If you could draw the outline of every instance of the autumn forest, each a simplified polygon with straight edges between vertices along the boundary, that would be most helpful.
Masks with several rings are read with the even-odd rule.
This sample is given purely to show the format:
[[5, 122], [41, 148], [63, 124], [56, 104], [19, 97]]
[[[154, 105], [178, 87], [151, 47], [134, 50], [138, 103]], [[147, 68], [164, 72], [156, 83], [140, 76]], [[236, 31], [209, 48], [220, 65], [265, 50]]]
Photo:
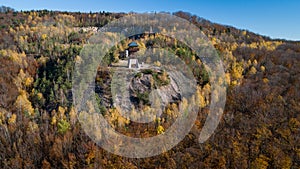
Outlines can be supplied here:
[[[160, 35], [147, 35], [135, 40], [140, 48], [161, 47], [173, 52], [186, 62], [193, 62], [196, 66], [193, 72], [197, 81], [197, 89], [194, 96], [198, 98], [196, 104], [200, 107], [196, 121], [191, 130], [179, 144], [162, 154], [147, 158], [127, 158], [110, 153], [99, 146], [83, 131], [82, 125], [77, 118], [72, 95], [72, 80], [75, 63], [81, 59], [80, 52], [89, 39], [103, 26], [130, 13], [91, 12], [87, 13], [40, 10], [36, 11], [17, 11], [2, 7], [0, 11], [0, 168], [42, 168], [46, 169], [55, 168], [164, 168], [237, 168], [265, 169], [278, 168], [300, 168], [300, 42], [269, 38], [246, 30], [240, 30], [233, 27], [217, 24], [186, 12], [171, 13], [188, 21], [198, 27], [212, 43], [224, 65], [225, 77], [223, 81], [227, 83], [225, 109], [219, 125], [214, 133], [205, 143], [198, 144], [198, 136], [209, 112], [211, 93], [211, 86], [208, 75], [201, 61], [190, 48], [173, 39]], [[102, 114], [112, 127], [125, 135], [135, 137], [149, 137], [164, 133], [172, 124], [176, 118], [179, 109], [177, 102], [180, 98], [174, 90], [173, 104], [168, 104], [161, 117], [148, 125], [134, 123], [120, 116], [120, 110], [112, 106], [110, 88], [113, 81], [110, 69], [99, 67], [95, 81], [96, 85], [97, 101]], [[165, 71], [154, 71], [145, 69], [136, 75], [131, 92], [131, 97], [136, 110], [150, 110], [149, 91], [155, 88], [168, 88], [172, 83], [172, 78]], [[127, 39], [117, 44], [107, 54], [104, 62], [107, 66], [119, 64], [123, 59], [121, 55], [133, 39]], [[146, 81], [150, 83], [141, 84], [137, 81]], [[162, 63], [156, 62], [157, 67]]]

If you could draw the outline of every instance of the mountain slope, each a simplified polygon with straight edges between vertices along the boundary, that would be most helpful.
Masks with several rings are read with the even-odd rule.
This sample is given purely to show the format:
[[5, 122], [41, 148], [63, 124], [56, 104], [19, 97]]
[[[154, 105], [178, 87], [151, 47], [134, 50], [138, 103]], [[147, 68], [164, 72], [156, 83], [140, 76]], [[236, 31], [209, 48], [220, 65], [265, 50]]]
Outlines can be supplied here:
[[[300, 167], [300, 86], [300, 46], [299, 42], [280, 40], [275, 40], [247, 31], [237, 29], [233, 27], [216, 24], [185, 12], [178, 12], [173, 14], [189, 21], [199, 27], [212, 42], [224, 63], [226, 74], [226, 80], [228, 84], [226, 105], [223, 117], [214, 135], [206, 142], [199, 145], [198, 137], [209, 110], [210, 86], [202, 69], [200, 71], [198, 96], [202, 98], [201, 107], [197, 120], [189, 135], [175, 147], [169, 151], [154, 157], [142, 159], [129, 159], [111, 154], [97, 146], [84, 132], [77, 120], [72, 101], [71, 81], [75, 61], [80, 59], [80, 52], [86, 42], [94, 33], [90, 27], [100, 27], [111, 21], [127, 14], [123, 13], [77, 13], [41, 10], [36, 11], [12, 12], [0, 13], [0, 147], [0, 168], [180, 168], [295, 168]], [[147, 137], [161, 132], [161, 127], [167, 129], [175, 119], [177, 104], [169, 105], [165, 119], [159, 119], [148, 126], [129, 122], [119, 116], [118, 109], [101, 107], [102, 112], [115, 129], [130, 136], [136, 136]], [[157, 36], [153, 43], [160, 45], [168, 39], [168, 48], [176, 51], [180, 57], [191, 59], [193, 52], [184, 46], [175, 44], [168, 38]], [[110, 73], [107, 69], [99, 70], [95, 82], [105, 87], [109, 86]], [[108, 54], [108, 63], [121, 58], [113, 51]], [[116, 50], [126, 47], [127, 43], [117, 45]], [[146, 38], [139, 41], [146, 45], [150, 40]]]

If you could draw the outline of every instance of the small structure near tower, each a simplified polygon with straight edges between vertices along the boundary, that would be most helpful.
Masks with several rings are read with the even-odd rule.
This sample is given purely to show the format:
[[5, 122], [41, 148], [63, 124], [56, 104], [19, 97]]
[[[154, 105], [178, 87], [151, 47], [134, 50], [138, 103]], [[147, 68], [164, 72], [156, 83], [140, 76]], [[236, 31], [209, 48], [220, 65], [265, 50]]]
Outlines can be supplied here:
[[139, 69], [140, 67], [140, 63], [139, 65], [138, 59], [129, 59], [128, 62], [128, 68], [130, 68], [134, 67]]

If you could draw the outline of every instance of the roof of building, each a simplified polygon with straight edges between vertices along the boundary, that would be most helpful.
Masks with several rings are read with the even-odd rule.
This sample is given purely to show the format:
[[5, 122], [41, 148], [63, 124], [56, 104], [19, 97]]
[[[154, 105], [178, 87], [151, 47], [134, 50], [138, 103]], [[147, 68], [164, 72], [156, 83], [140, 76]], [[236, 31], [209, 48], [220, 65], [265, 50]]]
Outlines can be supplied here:
[[138, 47], [138, 44], [136, 42], [132, 42], [128, 44], [128, 47]]

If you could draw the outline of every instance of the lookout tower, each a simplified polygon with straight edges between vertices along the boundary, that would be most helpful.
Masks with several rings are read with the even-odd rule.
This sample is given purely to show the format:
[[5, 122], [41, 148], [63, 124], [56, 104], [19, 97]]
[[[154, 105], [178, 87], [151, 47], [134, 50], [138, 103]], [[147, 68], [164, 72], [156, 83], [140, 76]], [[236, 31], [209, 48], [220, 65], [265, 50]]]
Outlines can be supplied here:
[[138, 45], [137, 43], [133, 41], [134, 42], [129, 43], [128, 46], [129, 55], [133, 53], [138, 51], [139, 50]]
[[139, 50], [138, 45], [137, 43], [133, 41], [134, 42], [129, 43], [128, 45], [128, 49], [126, 51], [126, 57], [128, 57], [128, 68], [132, 68], [134, 66], [135, 68], [139, 68], [140, 66], [138, 60], [139, 59], [136, 59], [133, 55], [133, 53], [137, 52]]

